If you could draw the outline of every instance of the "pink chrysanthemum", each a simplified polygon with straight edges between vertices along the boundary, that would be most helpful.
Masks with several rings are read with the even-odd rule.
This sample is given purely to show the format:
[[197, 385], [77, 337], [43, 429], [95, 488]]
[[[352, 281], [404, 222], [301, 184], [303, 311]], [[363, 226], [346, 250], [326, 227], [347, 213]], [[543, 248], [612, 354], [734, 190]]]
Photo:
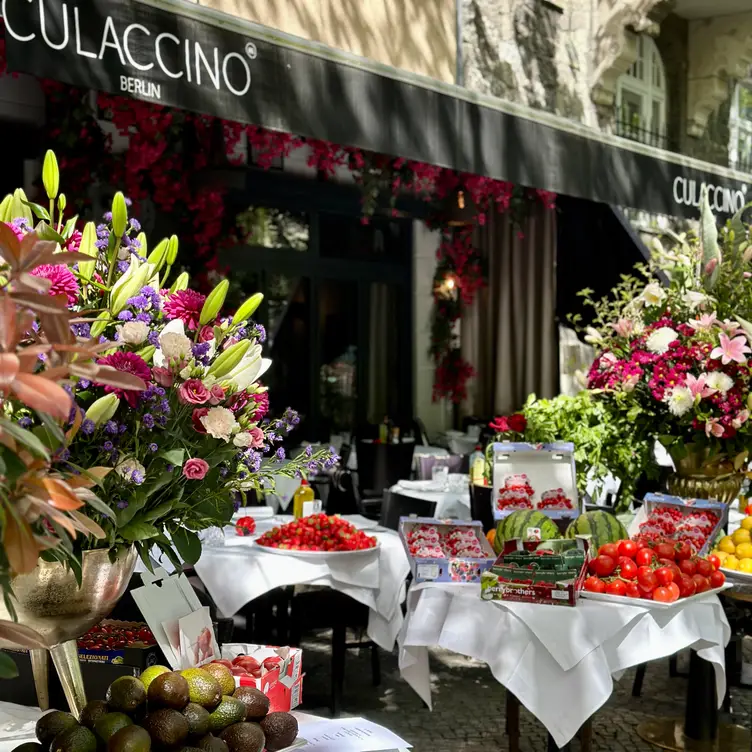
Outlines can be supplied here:
[[74, 230], [65, 245], [65, 249], [70, 252], [77, 252], [79, 251], [82, 238], [82, 234], [79, 230]]
[[269, 399], [268, 392], [255, 393], [252, 398], [256, 403], [256, 409], [253, 415], [253, 419], [257, 421], [262, 420], [268, 412], [269, 408]]
[[65, 295], [69, 306], [75, 304], [78, 298], [79, 286], [77, 281], [73, 273], [67, 266], [61, 264], [59, 265], [42, 265], [37, 267], [31, 271], [32, 275], [49, 280], [51, 283], [48, 293], [50, 295], [56, 295], [61, 294]]
[[[117, 352], [103, 358], [98, 361], [100, 365], [107, 365], [119, 371], [132, 374], [140, 378], [145, 382], [149, 382], [151, 378], [151, 373], [150, 369], [146, 363], [140, 356], [135, 353], [125, 352]], [[131, 408], [136, 408], [139, 392], [134, 390], [127, 390], [109, 385], [105, 385], [105, 392], [110, 393], [114, 393], [119, 397], [125, 399], [128, 404]]]
[[180, 319], [189, 330], [196, 330], [199, 325], [200, 314], [205, 300], [205, 296], [192, 290], [185, 290], [170, 294], [164, 304], [163, 309], [168, 319]]

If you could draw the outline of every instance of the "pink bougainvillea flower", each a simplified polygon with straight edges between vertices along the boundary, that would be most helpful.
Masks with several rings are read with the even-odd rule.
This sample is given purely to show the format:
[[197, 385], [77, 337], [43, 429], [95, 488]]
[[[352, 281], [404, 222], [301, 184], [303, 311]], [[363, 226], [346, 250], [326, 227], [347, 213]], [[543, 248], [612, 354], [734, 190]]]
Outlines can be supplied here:
[[209, 465], [205, 460], [198, 458], [191, 458], [185, 462], [182, 472], [183, 476], [190, 480], [200, 480], [205, 477], [209, 469]]
[[721, 359], [722, 363], [726, 365], [733, 361], [742, 364], [747, 363], [746, 353], [752, 352], [747, 343], [746, 337], [742, 336], [738, 336], [731, 339], [724, 333], [720, 333], [720, 345], [712, 350], [710, 357], [713, 359]]
[[709, 314], [702, 314], [698, 319], [689, 319], [689, 324], [693, 329], [697, 330], [710, 331], [717, 322], [717, 317], [715, 313], [711, 313]]
[[169, 320], [176, 319], [180, 319], [189, 330], [196, 330], [199, 326], [200, 314], [205, 300], [205, 296], [195, 291], [187, 289], [169, 295], [163, 306], [166, 316]]
[[[117, 370], [125, 373], [129, 373], [141, 379], [145, 382], [149, 381], [151, 377], [151, 371], [149, 367], [141, 357], [135, 353], [127, 352], [117, 352], [102, 358], [97, 362], [101, 365], [107, 365]], [[118, 397], [125, 399], [128, 404], [131, 408], [136, 408], [138, 397], [139, 392], [134, 390], [128, 390], [109, 385], [105, 385], [105, 392], [117, 394]]]
[[716, 419], [712, 418], [706, 422], [705, 427], [705, 432], [708, 437], [712, 436], [717, 438], [721, 438], [724, 432], [724, 428], [722, 424]]
[[37, 267], [31, 271], [31, 275], [49, 280], [51, 284], [48, 290], [48, 295], [65, 295], [69, 306], [75, 304], [78, 298], [79, 286], [74, 274], [66, 265], [42, 265]]

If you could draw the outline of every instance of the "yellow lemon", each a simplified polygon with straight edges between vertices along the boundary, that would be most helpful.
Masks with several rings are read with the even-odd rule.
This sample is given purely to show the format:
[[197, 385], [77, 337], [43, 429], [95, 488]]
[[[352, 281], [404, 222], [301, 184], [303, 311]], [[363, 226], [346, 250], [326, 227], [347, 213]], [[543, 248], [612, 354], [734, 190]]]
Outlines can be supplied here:
[[752, 573], [752, 558], [745, 558], [740, 561], [738, 566], [738, 570], [745, 573]]
[[740, 543], [736, 549], [735, 554], [739, 559], [752, 558], [752, 543]]
[[739, 570], [739, 564], [740, 564], [739, 560], [736, 556], [732, 555], [728, 555], [723, 562], [723, 567], [727, 569], [735, 570]]
[[718, 546], [719, 550], [728, 554], [735, 554], [735, 544], [733, 540], [730, 536], [724, 536], [721, 540]]
[[712, 554], [718, 557], [721, 562], [723, 563], [725, 559], [730, 555], [724, 551], [722, 551], [717, 549], [713, 551], [712, 550]]
[[741, 524], [741, 528], [747, 530], [752, 531], [752, 516], [747, 516], [742, 519]]
[[742, 528], [738, 528], [731, 536], [734, 543], [738, 545], [739, 544], [748, 542], [752, 541], [752, 533], [748, 530]]

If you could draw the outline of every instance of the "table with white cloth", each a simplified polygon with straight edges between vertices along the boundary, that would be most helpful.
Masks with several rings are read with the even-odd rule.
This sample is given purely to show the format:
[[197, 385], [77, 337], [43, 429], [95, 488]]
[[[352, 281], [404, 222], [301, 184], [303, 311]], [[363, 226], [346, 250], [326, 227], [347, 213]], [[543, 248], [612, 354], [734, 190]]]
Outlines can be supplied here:
[[[365, 518], [354, 515], [350, 521], [378, 539], [380, 546], [376, 549], [344, 555], [340, 553], [315, 555], [273, 553], [254, 543], [255, 537], [237, 536], [232, 528], [226, 528], [224, 545], [204, 545], [202, 555], [194, 568], [223, 616], [230, 617], [250, 602], [277, 588], [296, 585], [316, 585], [327, 586], [351, 597], [370, 608], [368, 634], [370, 639], [385, 650], [391, 650], [402, 625], [403, 619], [401, 605], [405, 596], [405, 584], [410, 567], [403, 545], [395, 532], [372, 526]], [[257, 521], [257, 534], [293, 520], [291, 516], [279, 516]]]
[[467, 481], [461, 491], [441, 488], [441, 484], [432, 481], [401, 481], [390, 488], [390, 492], [435, 503], [436, 506], [432, 516], [438, 519], [447, 519], [451, 518], [463, 520], [472, 520], [469, 486]]
[[427, 704], [431, 704], [428, 647], [440, 647], [487, 663], [494, 677], [542, 722], [559, 748], [568, 743], [588, 719], [611, 697], [614, 679], [619, 679], [626, 669], [691, 648], [713, 667], [719, 706], [726, 690], [724, 648], [730, 637], [730, 628], [717, 595], [664, 609], [580, 599], [576, 607], [570, 607], [480, 600], [478, 584], [425, 583], [412, 587], [408, 594], [407, 613], [399, 641], [399, 665], [402, 676]]

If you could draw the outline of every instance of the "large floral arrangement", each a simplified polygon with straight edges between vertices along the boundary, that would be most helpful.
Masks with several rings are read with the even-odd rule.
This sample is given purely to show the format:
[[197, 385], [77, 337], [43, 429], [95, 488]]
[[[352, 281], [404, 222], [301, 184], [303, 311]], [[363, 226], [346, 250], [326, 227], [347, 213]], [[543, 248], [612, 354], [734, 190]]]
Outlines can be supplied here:
[[[104, 534], [79, 535], [64, 550], [71, 562], [79, 562], [82, 549], [135, 545], [145, 563], [150, 567], [149, 552], [155, 545], [177, 564], [174, 547], [186, 563], [198, 560], [201, 549], [197, 531], [229, 521], [242, 491], [271, 485], [273, 474], [296, 474], [332, 465], [337, 459], [330, 451], [304, 452], [298, 460], [279, 466], [285, 456], [280, 444], [299, 419], [290, 408], [278, 419], [269, 419], [269, 394], [259, 380], [271, 363], [262, 357], [263, 329], [250, 320], [262, 297], [254, 294], [231, 316], [221, 314], [229, 283], [222, 281], [207, 297], [189, 288], [187, 273], [171, 277], [178, 251], [177, 237], [163, 240], [150, 251], [136, 219], [128, 216], [128, 201], [119, 192], [102, 224], [88, 223], [79, 233], [76, 217], [64, 218], [66, 199], [58, 193], [59, 178], [54, 154], [48, 152], [42, 177], [50, 202], [49, 209], [20, 200], [17, 193], [0, 204], [0, 220], [11, 221], [0, 227], [0, 237], [11, 232], [23, 247], [36, 234], [49, 240], [61, 255], [76, 249], [75, 264], [44, 264], [31, 271], [71, 316], [66, 328], [72, 339], [102, 344], [95, 368], [78, 370], [67, 388], [71, 403], [64, 419], [65, 443], [55, 454], [58, 469], [96, 479], [102, 501], [91, 499], [87, 516]], [[12, 395], [4, 406], [20, 427], [45, 436], [45, 421]], [[100, 378], [99, 371], [124, 375], [120, 381]], [[102, 468], [94, 477], [84, 468]], [[32, 231], [31, 213], [39, 223]]]
[[749, 359], [752, 330], [752, 286], [750, 282], [752, 247], [740, 214], [726, 224], [720, 238], [705, 194], [702, 201], [699, 238], [674, 236], [675, 248], [668, 252], [657, 246], [651, 264], [640, 269], [640, 277], [626, 277], [609, 299], [594, 302], [584, 290], [584, 294], [595, 310], [594, 326], [588, 327], [586, 339], [597, 346], [599, 351], [588, 374], [587, 385], [625, 415], [635, 435], [659, 438], [677, 461], [692, 453], [702, 456], [704, 462], [733, 463], [739, 469], [747, 459], [752, 432]]

